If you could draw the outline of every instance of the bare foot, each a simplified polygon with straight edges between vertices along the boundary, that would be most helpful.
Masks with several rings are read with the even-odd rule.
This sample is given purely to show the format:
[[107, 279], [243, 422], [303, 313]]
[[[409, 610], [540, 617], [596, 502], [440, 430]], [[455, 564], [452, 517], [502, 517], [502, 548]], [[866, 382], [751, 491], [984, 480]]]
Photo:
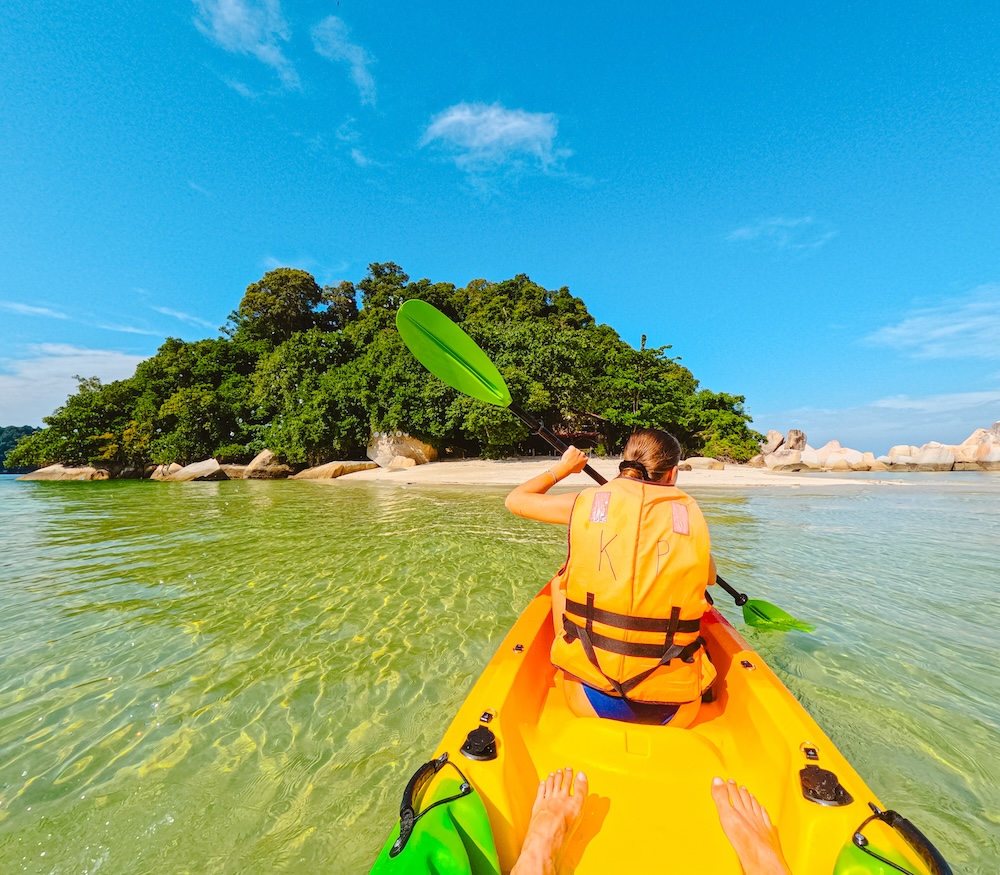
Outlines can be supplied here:
[[588, 790], [587, 777], [581, 772], [576, 775], [575, 792], [571, 793], [574, 788], [573, 770], [568, 768], [551, 774], [539, 785], [528, 828], [520, 856], [511, 871], [511, 875], [555, 875], [561, 856], [582, 816], [582, 811]]
[[782, 853], [777, 830], [772, 824], [766, 810], [745, 787], [738, 787], [733, 779], [725, 782], [717, 776], [712, 783], [712, 795], [717, 807], [723, 830], [735, 850], [746, 875], [792, 875]]

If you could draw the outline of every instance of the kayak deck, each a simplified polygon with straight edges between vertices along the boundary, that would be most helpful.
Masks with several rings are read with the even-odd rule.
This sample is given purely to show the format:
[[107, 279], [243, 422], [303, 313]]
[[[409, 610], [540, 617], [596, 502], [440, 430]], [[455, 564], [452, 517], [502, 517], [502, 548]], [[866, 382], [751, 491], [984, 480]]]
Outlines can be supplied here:
[[[794, 872], [832, 872], [841, 849], [878, 800], [809, 715], [729, 623], [714, 609], [704, 618], [702, 633], [719, 676], [714, 686], [716, 701], [702, 705], [695, 723], [687, 729], [633, 724], [572, 714], [567, 705], [548, 658], [552, 640], [551, 601], [547, 586], [523, 612], [459, 710], [435, 754], [448, 752], [482, 796], [488, 812], [502, 870], [507, 873], [518, 857], [539, 780], [565, 765], [587, 773], [590, 789], [583, 819], [566, 852], [562, 870], [581, 874], [610, 872], [651, 873], [702, 871], [738, 875], [743, 870], [721, 829], [710, 791], [713, 776], [732, 778], [748, 787], [767, 809], [778, 830], [787, 861]], [[854, 802], [830, 807], [803, 798], [799, 772], [810, 764], [834, 772]], [[459, 753], [469, 731], [481, 725], [482, 717], [497, 739], [497, 759], [473, 762]]]

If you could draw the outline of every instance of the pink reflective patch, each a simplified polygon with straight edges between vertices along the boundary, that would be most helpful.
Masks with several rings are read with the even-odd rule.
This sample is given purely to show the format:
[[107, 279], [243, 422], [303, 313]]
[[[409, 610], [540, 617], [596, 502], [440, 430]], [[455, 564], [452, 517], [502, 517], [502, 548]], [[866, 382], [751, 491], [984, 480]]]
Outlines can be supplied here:
[[689, 516], [687, 506], [676, 502], [672, 507], [672, 515], [673, 529], [674, 533], [685, 535], [690, 535]]
[[608, 516], [608, 511], [611, 492], [597, 492], [594, 496], [589, 519], [590, 522], [607, 522]]

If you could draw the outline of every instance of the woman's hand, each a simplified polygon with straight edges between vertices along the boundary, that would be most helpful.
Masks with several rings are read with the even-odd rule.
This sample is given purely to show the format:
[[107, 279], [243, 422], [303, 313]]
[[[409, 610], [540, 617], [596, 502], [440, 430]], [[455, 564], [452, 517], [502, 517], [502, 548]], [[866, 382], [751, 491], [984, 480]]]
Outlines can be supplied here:
[[588, 456], [577, 448], [570, 446], [566, 450], [560, 460], [546, 471], [533, 477], [513, 490], [508, 496], [505, 503], [508, 509], [519, 516], [544, 522], [567, 524], [571, 516], [577, 493], [561, 493], [553, 495], [546, 494], [557, 482], [574, 473], [581, 472], [589, 461]]
[[580, 473], [589, 462], [589, 457], [583, 452], [574, 446], [570, 445], [564, 452], [560, 460], [551, 469], [556, 477], [560, 480], [574, 473]]

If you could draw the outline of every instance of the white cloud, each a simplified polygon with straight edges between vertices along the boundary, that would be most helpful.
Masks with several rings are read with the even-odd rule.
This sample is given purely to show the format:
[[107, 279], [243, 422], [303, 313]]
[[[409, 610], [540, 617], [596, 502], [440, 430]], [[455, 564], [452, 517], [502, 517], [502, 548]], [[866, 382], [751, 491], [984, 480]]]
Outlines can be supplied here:
[[[107, 323], [93, 322], [87, 319], [74, 318], [64, 313], [47, 308], [6, 301], [0, 301], [0, 310], [6, 311], [21, 315], [74, 321], [75, 323], [109, 331], [147, 336], [162, 337], [162, 332], [133, 326]], [[139, 294], [146, 294], [144, 289], [135, 289]], [[202, 323], [211, 327], [208, 323]]]
[[365, 48], [349, 40], [349, 31], [345, 23], [337, 16], [329, 16], [314, 27], [311, 33], [315, 50], [324, 58], [349, 65], [351, 78], [357, 87], [363, 104], [375, 105], [376, 100], [376, 85], [369, 68], [375, 61]]
[[96, 328], [109, 331], [146, 336], [162, 337], [162, 332], [149, 330], [131, 326], [107, 324], [94, 324]]
[[279, 258], [272, 255], [266, 255], [262, 260], [262, 266], [268, 271], [295, 265], [295, 269], [306, 270], [322, 285], [340, 281], [351, 266], [350, 262], [344, 261], [333, 264], [322, 262], [306, 254], [299, 254], [292, 258]]
[[360, 135], [354, 127], [355, 119], [351, 117], [345, 120], [338, 128], [336, 132], [337, 139], [343, 142], [355, 142], [360, 139]]
[[210, 193], [206, 189], [194, 182], [189, 180], [188, 184], [191, 189], [201, 194], [206, 196], [210, 196]]
[[285, 56], [279, 44], [289, 40], [289, 29], [281, 11], [279, 0], [193, 0], [199, 14], [194, 20], [195, 25], [202, 34], [227, 51], [252, 56], [274, 69], [286, 88], [300, 88], [299, 77], [293, 65]]
[[0, 310], [4, 310], [19, 315], [44, 317], [65, 320], [70, 318], [68, 315], [48, 308], [40, 307], [7, 301], [0, 301]]
[[519, 161], [524, 155], [534, 158], [544, 170], [572, 153], [567, 150], [555, 150], [554, 143], [558, 129], [557, 115], [550, 113], [533, 113], [522, 110], [510, 110], [500, 105], [471, 104], [463, 102], [448, 108], [433, 118], [420, 142], [421, 146], [438, 142], [455, 153], [456, 164], [466, 170], [486, 169]]
[[170, 309], [165, 307], [154, 306], [150, 308], [156, 312], [173, 318], [192, 325], [209, 328], [215, 328], [214, 324], [208, 321], [192, 315], [183, 312]]
[[75, 374], [85, 377], [98, 376], [104, 383], [132, 376], [136, 367], [146, 357], [129, 355], [111, 350], [94, 350], [62, 344], [41, 344], [28, 347], [27, 357], [18, 359], [0, 359], [0, 424], [41, 425], [41, 419], [63, 404], [68, 396], [76, 392]]
[[935, 307], [913, 311], [897, 324], [884, 327], [865, 338], [870, 345], [886, 346], [922, 359], [1000, 359], [1000, 285], [986, 285], [973, 290], [970, 294]]
[[223, 82], [243, 97], [250, 99], [256, 99], [259, 95], [244, 83], [230, 78], [223, 78]]
[[383, 168], [387, 165], [373, 159], [357, 148], [351, 148], [350, 153], [351, 157], [355, 164], [361, 168], [372, 167]]
[[757, 248], [773, 249], [781, 251], [802, 252], [818, 249], [834, 238], [838, 231], [810, 216], [794, 218], [778, 217], [759, 221], [736, 229], [727, 235], [726, 239], [731, 242], [754, 244]]
[[882, 454], [896, 444], [921, 445], [934, 440], [948, 444], [960, 443], [977, 428], [989, 426], [1000, 419], [1000, 389], [983, 391], [919, 396], [898, 395], [875, 400], [866, 404], [844, 409], [825, 409], [803, 408], [754, 414], [754, 427], [761, 431], [775, 429], [786, 433], [791, 428], [798, 428], [805, 432], [811, 445], [818, 448], [831, 439], [839, 440], [841, 444], [859, 450]]

